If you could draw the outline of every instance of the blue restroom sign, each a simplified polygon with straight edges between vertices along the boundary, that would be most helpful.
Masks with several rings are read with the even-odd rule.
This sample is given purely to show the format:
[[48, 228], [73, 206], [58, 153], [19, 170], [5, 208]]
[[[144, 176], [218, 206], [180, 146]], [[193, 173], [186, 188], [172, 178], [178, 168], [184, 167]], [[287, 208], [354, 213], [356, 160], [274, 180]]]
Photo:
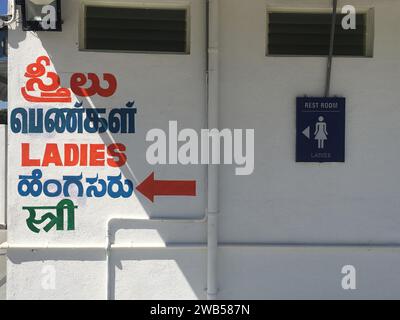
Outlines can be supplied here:
[[299, 97], [297, 100], [297, 117], [296, 162], [345, 162], [345, 108], [346, 102], [345, 98], [341, 98], [335, 97], [331, 98]]

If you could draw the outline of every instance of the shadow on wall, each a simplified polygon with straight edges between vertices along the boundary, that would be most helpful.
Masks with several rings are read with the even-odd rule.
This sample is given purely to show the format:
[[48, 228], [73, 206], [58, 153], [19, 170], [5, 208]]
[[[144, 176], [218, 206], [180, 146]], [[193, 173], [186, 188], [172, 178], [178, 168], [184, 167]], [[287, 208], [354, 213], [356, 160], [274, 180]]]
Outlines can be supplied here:
[[7, 111], [5, 108], [4, 110], [0, 110], [0, 125], [7, 125], [8, 120], [7, 117]]
[[[205, 298], [206, 276], [206, 259], [203, 251], [197, 252], [179, 250], [142, 248], [137, 250], [116, 250], [111, 253], [109, 273], [111, 282], [110, 294], [112, 299], [188, 299]], [[122, 108], [129, 101], [135, 100], [138, 95], [132, 87], [128, 77], [135, 69], [116, 63], [121, 54], [103, 53], [77, 52], [77, 44], [72, 42], [71, 49], [59, 50], [66, 47], [62, 43], [72, 40], [62, 38], [59, 33], [37, 33], [34, 40], [44, 48], [62, 82], [62, 87], [69, 87], [68, 81], [74, 72], [103, 74], [108, 72], [127, 75], [128, 79], [122, 79], [116, 95], [106, 100], [97, 96], [90, 97], [73, 97], [71, 109], [76, 102], [83, 102], [84, 108]], [[31, 264], [36, 268], [46, 264], [60, 265], [60, 273], [64, 270], [61, 265], [71, 262], [71, 274], [76, 274], [76, 279], [85, 278], [80, 263], [91, 262], [96, 263], [97, 269], [101, 268], [103, 277], [99, 277], [94, 281], [104, 281], [107, 270], [105, 250], [48, 250], [9, 250], [8, 257], [11, 262], [23, 268]], [[144, 117], [136, 123], [137, 132], [133, 135], [127, 134], [123, 135], [107, 133], [99, 135], [85, 136], [85, 143], [90, 143], [100, 137], [104, 144], [122, 143], [127, 146], [127, 164], [120, 169], [124, 177], [132, 181], [135, 187], [153, 171], [158, 169], [147, 164], [145, 157], [147, 146], [145, 139], [147, 130], [155, 127], [160, 123], [149, 117]], [[135, 211], [140, 209], [149, 219], [164, 218], [203, 218], [205, 210], [205, 201], [203, 196], [195, 199], [180, 198], [178, 205], [176, 199], [162, 199], [154, 204], [140, 194], [136, 193], [131, 199], [127, 199], [131, 205], [131, 212], [107, 212], [108, 218], [122, 215], [128, 218], [144, 218], [137, 215]], [[185, 235], [195, 237], [194, 242], [205, 242], [205, 232], [204, 225], [192, 226], [185, 228], [177, 239], [176, 229], [157, 230], [158, 235], [164, 245], [177, 241], [185, 241]], [[192, 177], [194, 170], [197, 176], [205, 177], [206, 167], [172, 166], [167, 170], [165, 168], [158, 170], [174, 177]], [[179, 114], [169, 113], [177, 93], [173, 93], [170, 97], [166, 97], [170, 104], [167, 111], [159, 109], [158, 114], [165, 117], [164, 125], [168, 128], [168, 120], [179, 119]], [[20, 48], [28, 33], [18, 31], [12, 32], [8, 42], [13, 49]], [[138, 118], [142, 112], [154, 115], [153, 105], [144, 105], [138, 100], [135, 105], [138, 109]], [[122, 223], [114, 227], [114, 231], [130, 226], [133, 230], [139, 228], [132, 223]], [[169, 86], [178, 86], [169, 81], [170, 76], [166, 74], [164, 91], [170, 91]], [[13, 279], [20, 278], [16, 283], [24, 284], [23, 274], [13, 274]], [[39, 56], [33, 54], [28, 63], [34, 63]], [[135, 58], [135, 54], [123, 55], [126, 60]], [[204, 188], [204, 182], [199, 181], [198, 189]], [[27, 288], [20, 288], [20, 290], [29, 290], [30, 283], [26, 283]], [[185, 84], [181, 83], [181, 90], [185, 90]], [[96, 287], [96, 283], [91, 283], [91, 287]], [[200, 85], [198, 90], [205, 90]], [[77, 58], [66, 58], [72, 55]], [[158, 76], [153, 74], [149, 79]], [[65, 36], [70, 37], [69, 31]], [[198, 121], [205, 122], [205, 118]], [[186, 111], [189, 116], [191, 111]], [[37, 270], [39, 276], [41, 270]], [[144, 225], [140, 228], [146, 229]]]
[[0, 300], [5, 300], [6, 298], [6, 284], [7, 280], [6, 271], [6, 257], [0, 254]]
[[[8, 258], [12, 264], [21, 266], [10, 275], [18, 285], [19, 292], [26, 292], [27, 296], [21, 298], [32, 298], [31, 291], [42, 298], [53, 299], [53, 294], [47, 290], [42, 289], [41, 285], [48, 275], [46, 270], [49, 266], [54, 267], [56, 288], [62, 288], [68, 285], [68, 290], [62, 291], [65, 299], [75, 299], [77, 294], [80, 299], [104, 299], [108, 296], [110, 300], [119, 300], [166, 299], [171, 300], [206, 299], [206, 248], [180, 248], [172, 247], [186, 240], [186, 244], [198, 245], [205, 242], [205, 232], [203, 224], [196, 224], [193, 229], [184, 224], [178, 224], [169, 226], [161, 225], [154, 231], [161, 242], [158, 247], [152, 247], [146, 248], [146, 240], [142, 239], [156, 221], [128, 222], [119, 220], [110, 224], [110, 243], [125, 243], [124, 247], [134, 243], [139, 248], [113, 248], [107, 261], [105, 248], [87, 249], [37, 249], [33, 250], [25, 249], [9, 249]], [[33, 269], [38, 275], [37, 279], [24, 280], [26, 271], [31, 273]], [[110, 288], [105, 286], [108, 273]], [[76, 289], [69, 287], [73, 278], [73, 285]], [[127, 242], [124, 238], [131, 241]]]
[[[12, 31], [9, 40], [9, 45], [14, 49], [20, 48], [23, 41], [30, 37], [29, 41], [34, 41], [46, 50], [46, 53], [42, 52], [31, 57], [28, 62], [33, 64], [40, 55], [47, 55], [51, 60], [52, 66], [60, 77], [63, 87], [70, 88], [70, 77], [75, 73], [95, 73], [101, 78], [104, 73], [112, 73], [116, 75], [118, 86], [116, 94], [108, 98], [103, 98], [98, 95], [87, 97], [72, 96], [71, 108], [77, 103], [83, 103], [83, 108], [104, 108], [110, 110], [114, 108], [125, 108], [127, 103], [134, 101], [136, 109], [136, 134], [116, 134], [108, 132], [101, 134], [87, 134], [83, 143], [93, 143], [99, 136], [106, 146], [115, 143], [120, 143], [126, 145], [127, 164], [120, 169], [125, 179], [131, 180], [136, 187], [154, 171], [156, 179], [167, 180], [197, 180], [197, 198], [183, 197], [177, 199], [164, 197], [158, 198], [156, 202], [152, 203], [140, 193], [135, 190], [135, 195], [126, 201], [131, 201], [131, 212], [119, 212], [119, 214], [136, 214], [138, 201], [143, 213], [152, 219], [162, 218], [173, 219], [181, 218], [190, 219], [199, 219], [204, 217], [205, 209], [205, 199], [203, 189], [205, 188], [206, 166], [188, 166], [176, 165], [162, 166], [153, 166], [148, 164], [146, 158], [146, 151], [150, 144], [146, 140], [146, 135], [149, 130], [160, 127], [168, 132], [169, 121], [177, 120], [182, 127], [191, 127], [195, 120], [198, 128], [205, 128], [205, 107], [202, 102], [192, 101], [193, 109], [201, 105], [203, 118], [194, 120], [191, 111], [184, 105], [175, 110], [175, 100], [180, 100], [180, 93], [175, 91], [178, 87], [182, 92], [188, 91], [184, 83], [175, 83], [171, 79], [171, 74], [166, 73], [154, 74], [143, 80], [135, 76], [138, 65], [132, 67], [130, 61], [135, 62], [136, 58], [143, 59], [143, 55], [118, 53], [104, 53], [79, 51], [78, 44], [67, 29], [62, 35], [57, 32], [43, 32], [27, 36], [28, 32]], [[150, 98], [159, 95], [155, 88], [144, 94], [136, 86], [152, 87], [154, 80], [164, 77], [163, 86], [158, 90], [169, 95], [164, 97], [165, 105], [156, 105]], [[204, 82], [198, 85], [198, 91], [204, 94]], [[151, 57], [153, 72], [155, 58]], [[65, 47], [65, 42], [71, 43], [71, 47]], [[127, 61], [121, 64], [120, 60]], [[179, 118], [185, 119], [179, 122]], [[163, 61], [163, 57], [158, 60]]]
[[[26, 291], [28, 298], [30, 292], [36, 292], [42, 298], [50, 294], [40, 286], [46, 276], [45, 268], [49, 266], [54, 267], [55, 275], [55, 281], [59, 288], [73, 280], [75, 291], [69, 287], [64, 299], [73, 299], [77, 296], [87, 299], [106, 299], [108, 290], [110, 299], [128, 299], [132, 300], [155, 299], [181, 300], [186, 299], [205, 299], [205, 269], [205, 251], [194, 252], [189, 250], [151, 249], [116, 249], [112, 251], [109, 264], [110, 288], [106, 288], [107, 267], [104, 249], [75, 251], [66, 249], [63, 251], [52, 249], [45, 250], [11, 250], [8, 254], [9, 260], [14, 264], [21, 265], [20, 269], [11, 275], [15, 283], [18, 283], [21, 294]], [[36, 269], [39, 281], [23, 281], [25, 271]], [[56, 297], [61, 298], [60, 293]]]

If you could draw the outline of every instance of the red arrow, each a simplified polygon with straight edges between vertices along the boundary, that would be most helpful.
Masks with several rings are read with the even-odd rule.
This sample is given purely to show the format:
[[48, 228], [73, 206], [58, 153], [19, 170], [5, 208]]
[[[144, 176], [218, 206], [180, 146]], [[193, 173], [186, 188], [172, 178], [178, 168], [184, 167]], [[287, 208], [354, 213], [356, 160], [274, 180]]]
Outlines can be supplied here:
[[196, 181], [177, 181], [159, 180], [155, 180], [155, 176], [153, 171], [141, 184], [136, 187], [136, 190], [143, 194], [147, 198], [152, 202], [154, 202], [154, 196], [196, 196]]

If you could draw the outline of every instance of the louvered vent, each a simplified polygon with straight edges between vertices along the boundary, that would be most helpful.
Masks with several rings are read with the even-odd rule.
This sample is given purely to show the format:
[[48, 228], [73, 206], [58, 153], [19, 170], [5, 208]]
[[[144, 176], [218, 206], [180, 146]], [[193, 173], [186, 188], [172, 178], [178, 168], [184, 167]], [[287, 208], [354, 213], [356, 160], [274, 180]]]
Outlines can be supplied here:
[[[331, 14], [319, 13], [269, 13], [268, 52], [271, 55], [327, 55], [329, 51], [331, 24], [332, 17]], [[341, 56], [366, 56], [366, 14], [356, 14], [356, 20], [357, 24], [355, 30], [352, 29], [346, 30], [342, 28], [342, 20], [345, 15], [337, 14], [334, 47], [334, 55]]]
[[154, 9], [102, 7], [86, 6], [85, 29], [85, 49], [91, 50], [151, 52], [187, 53], [187, 9]]

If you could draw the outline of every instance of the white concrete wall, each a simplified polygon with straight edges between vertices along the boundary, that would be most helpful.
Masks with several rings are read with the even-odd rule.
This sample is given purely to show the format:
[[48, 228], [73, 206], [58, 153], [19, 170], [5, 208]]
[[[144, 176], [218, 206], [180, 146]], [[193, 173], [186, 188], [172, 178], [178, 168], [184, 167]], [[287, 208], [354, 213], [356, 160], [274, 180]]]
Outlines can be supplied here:
[[[398, 190], [400, 173], [397, 169], [399, 151], [396, 147], [400, 133], [399, 128], [400, 112], [398, 106], [400, 92], [396, 88], [400, 78], [400, 43], [396, 35], [399, 29], [400, 5], [398, 1], [339, 1], [339, 6], [350, 3], [362, 8], [375, 7], [375, 58], [336, 58], [333, 63], [331, 95], [347, 97], [346, 150], [346, 164], [307, 164], [295, 163], [295, 96], [324, 95], [326, 58], [316, 58], [268, 57], [264, 56], [266, 27], [265, 15], [266, 7], [277, 8], [328, 8], [331, 1], [251, 1], [252, 6], [241, 0], [222, 0], [221, 19], [221, 127], [256, 128], [256, 173], [250, 177], [236, 178], [228, 167], [223, 167], [221, 188], [222, 208], [221, 241], [320, 243], [400, 243], [400, 223]], [[242, 19], [247, 23], [237, 23]]]
[[[129, 101], [135, 100], [138, 111], [136, 120], [137, 134], [115, 135], [36, 135], [10, 134], [9, 199], [8, 206], [9, 230], [8, 241], [10, 245], [83, 245], [93, 244], [105, 246], [107, 222], [112, 217], [146, 219], [162, 217], [196, 219], [205, 215], [205, 202], [204, 185], [206, 168], [202, 166], [186, 167], [182, 166], [154, 167], [147, 164], [145, 157], [147, 146], [145, 139], [148, 130], [155, 128], [167, 129], [169, 120], [177, 120], [180, 126], [201, 130], [206, 125], [205, 86], [205, 3], [198, 1], [167, 1], [163, 4], [190, 6], [191, 14], [190, 36], [192, 40], [190, 55], [79, 52], [79, 20], [80, 0], [63, 1], [63, 33], [41, 33], [21, 32], [19, 25], [10, 34], [10, 80], [11, 86], [9, 102], [10, 108], [42, 105], [26, 103], [20, 93], [20, 89], [25, 83], [24, 75], [26, 66], [34, 62], [39, 55], [46, 55], [51, 58], [53, 67], [64, 82], [75, 72], [113, 73], [118, 79], [118, 90], [114, 96], [107, 99], [96, 97], [91, 98], [94, 105], [101, 108], [122, 107]], [[18, 176], [31, 173], [33, 168], [21, 168], [21, 143], [32, 142], [33, 157], [39, 157], [43, 152], [45, 143], [110, 143], [113, 141], [127, 145], [128, 164], [121, 169], [124, 176], [138, 183], [155, 170], [157, 179], [197, 180], [199, 195], [193, 198], [160, 198], [153, 204], [139, 194], [125, 200], [113, 200], [107, 197], [101, 199], [71, 198], [79, 207], [76, 213], [76, 232], [54, 232], [34, 234], [26, 226], [27, 213], [22, 210], [23, 206], [55, 205], [61, 199], [35, 198], [22, 198], [17, 195]], [[9, 250], [8, 298], [41, 298], [62, 296], [66, 298], [86, 298], [105, 299], [106, 268], [104, 252], [59, 252], [53, 249], [50, 254], [58, 261], [38, 258], [41, 253]], [[61, 169], [52, 167], [42, 170], [47, 176], [60, 179], [60, 174], [78, 175], [82, 172], [89, 176], [119, 175], [120, 169], [99, 168], [83, 168]], [[33, 274], [41, 274], [43, 265], [50, 264], [56, 266], [58, 283], [56, 292], [43, 290], [41, 283]], [[156, 241], [166, 241], [151, 230], [142, 232], [141, 239], [150, 244], [156, 235]], [[188, 230], [187, 234], [196, 234], [204, 239], [202, 230]], [[82, 272], [82, 260], [86, 262], [87, 270]], [[89, 106], [88, 101], [84, 100], [85, 105]], [[74, 280], [74, 285], [67, 284]], [[78, 100], [74, 96], [73, 103]], [[135, 1], [125, 1], [129, 4]]]
[[[5, 227], [6, 223], [6, 184], [6, 166], [7, 134], [7, 126], [3, 125], [0, 125], [0, 227], [0, 244], [4, 243], [7, 239]], [[0, 300], [4, 300], [6, 297], [6, 259], [4, 250], [0, 250]]]
[[7, 126], [3, 125], [0, 125], [0, 225], [6, 226], [6, 176], [7, 158], [6, 154], [7, 148]]
[[6, 298], [6, 258], [4, 255], [0, 255], [0, 300], [5, 300]]
[[[400, 244], [399, 196], [400, 174], [398, 168], [400, 128], [399, 91], [397, 87], [400, 79], [400, 3], [394, 0], [340, 1], [341, 5], [354, 4], [363, 8], [375, 7], [375, 48], [374, 58], [339, 58], [334, 60], [332, 94], [347, 97], [346, 164], [295, 164], [295, 96], [323, 94], [326, 58], [265, 57], [267, 8], [328, 8], [331, 1], [291, 0], [220, 0], [221, 70], [221, 128], [254, 128], [256, 132], [256, 152], [255, 173], [248, 177], [236, 177], [232, 166], [221, 166], [220, 183], [221, 206], [220, 241], [225, 244], [219, 250], [219, 298], [399, 298], [400, 290], [398, 269], [399, 249], [395, 245]], [[10, 108], [28, 106], [18, 91], [23, 85], [23, 69], [40, 54], [49, 54], [58, 73], [64, 77], [76, 71], [117, 74], [120, 84], [117, 94], [109, 100], [93, 99], [95, 106], [118, 106], [134, 97], [138, 104], [137, 133], [133, 136], [115, 136], [116, 141], [127, 143], [129, 163], [123, 174], [132, 172], [138, 182], [154, 169], [160, 178], [197, 178], [200, 191], [204, 190], [205, 168], [177, 166], [152, 168], [145, 161], [145, 133], [152, 128], [166, 128], [169, 120], [177, 120], [181, 126], [199, 129], [205, 127], [205, 10], [203, 1], [176, 1], [191, 4], [191, 55], [173, 55], [79, 52], [78, 47], [79, 0], [63, 1], [64, 33], [28, 33], [18, 30], [10, 32]], [[47, 204], [49, 199], [22, 199], [16, 195], [17, 175], [30, 173], [16, 161], [10, 161], [8, 215], [10, 244], [59, 245], [105, 245], [106, 220], [116, 216], [130, 218], [197, 218], [203, 215], [206, 201], [204, 191], [195, 199], [162, 199], [152, 206], [139, 196], [125, 201], [78, 199], [80, 208], [76, 217], [79, 228], [73, 233], [32, 234], [26, 226], [22, 205]], [[105, 299], [107, 290], [105, 280], [107, 269], [103, 250], [14, 250], [9, 251], [7, 295], [9, 299], [55, 299]], [[206, 252], [204, 248], [168, 249], [113, 250], [110, 263], [111, 297], [118, 299], [140, 299], [151, 298], [176, 299], [205, 298]], [[206, 232], [204, 224], [158, 223], [144, 221], [140, 223], [119, 223], [111, 227], [115, 244], [141, 246], [205, 242]], [[10, 134], [10, 160], [20, 158], [20, 143], [30, 141], [37, 146], [39, 152], [43, 142], [103, 141], [108, 137], [70, 135], [43, 137]], [[341, 290], [342, 266], [351, 264], [358, 268], [357, 291]], [[54, 290], [44, 290], [42, 282], [48, 266], [54, 268], [57, 280]], [[60, 170], [51, 168], [45, 171], [57, 178]]]
[[[0, 250], [0, 300], [5, 300], [6, 298], [6, 285], [7, 275], [6, 268], [7, 264], [6, 259], [6, 251], [4, 250]], [[0, 230], [0, 244], [4, 243], [7, 239], [7, 234], [5, 230]]]

